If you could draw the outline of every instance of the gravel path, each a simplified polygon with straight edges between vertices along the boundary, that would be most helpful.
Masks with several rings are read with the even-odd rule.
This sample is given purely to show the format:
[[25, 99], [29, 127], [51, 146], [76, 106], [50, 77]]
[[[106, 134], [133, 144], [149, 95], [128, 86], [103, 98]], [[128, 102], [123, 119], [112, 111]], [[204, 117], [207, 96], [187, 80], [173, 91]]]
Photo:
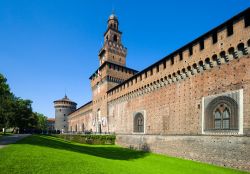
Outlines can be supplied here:
[[5, 136], [1, 137], [0, 140], [0, 149], [8, 145], [8, 144], [12, 144], [18, 141], [19, 140], [20, 140], [26, 137], [32, 135], [30, 134], [14, 134], [16, 135]]

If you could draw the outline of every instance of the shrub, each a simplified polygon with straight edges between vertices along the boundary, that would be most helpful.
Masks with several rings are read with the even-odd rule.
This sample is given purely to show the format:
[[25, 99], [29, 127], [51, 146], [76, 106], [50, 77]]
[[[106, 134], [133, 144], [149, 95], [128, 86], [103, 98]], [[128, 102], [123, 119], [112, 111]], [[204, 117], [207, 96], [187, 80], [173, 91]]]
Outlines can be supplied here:
[[115, 139], [116, 139], [115, 135], [89, 135], [91, 134], [83, 135], [78, 135], [62, 134], [56, 134], [52, 136], [54, 136], [60, 138], [62, 138], [66, 140], [80, 143], [87, 144], [103, 145], [106, 144], [115, 144]]

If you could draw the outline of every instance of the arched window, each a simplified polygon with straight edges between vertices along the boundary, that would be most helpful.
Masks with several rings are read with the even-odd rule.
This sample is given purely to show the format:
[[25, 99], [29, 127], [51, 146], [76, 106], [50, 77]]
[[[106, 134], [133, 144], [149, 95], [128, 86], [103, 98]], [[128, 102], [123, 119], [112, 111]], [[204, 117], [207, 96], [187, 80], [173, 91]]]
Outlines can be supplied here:
[[223, 103], [224, 104], [219, 104], [219, 106], [217, 106], [216, 111], [214, 113], [214, 128], [217, 129], [229, 129], [230, 127], [229, 123], [230, 121], [230, 112], [227, 105]]
[[117, 41], [117, 35], [114, 35], [113, 41], [114, 40], [116, 43]]
[[206, 108], [205, 115], [205, 129], [208, 130], [237, 130], [238, 128], [238, 105], [236, 101], [230, 97], [224, 96], [219, 96], [211, 101]]
[[140, 133], [144, 132], [144, 117], [142, 113], [137, 113], [134, 117], [134, 132], [136, 132]]
[[247, 42], [248, 47], [250, 47], [250, 38]]

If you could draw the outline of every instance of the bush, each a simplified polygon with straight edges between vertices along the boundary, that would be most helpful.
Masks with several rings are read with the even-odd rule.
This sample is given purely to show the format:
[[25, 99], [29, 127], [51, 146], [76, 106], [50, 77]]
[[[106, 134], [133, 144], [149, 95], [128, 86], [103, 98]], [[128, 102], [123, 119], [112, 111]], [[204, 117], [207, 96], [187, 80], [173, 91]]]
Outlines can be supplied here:
[[88, 135], [90, 134], [84, 135], [77, 135], [63, 134], [60, 134], [56, 135], [52, 135], [59, 138], [62, 138], [66, 140], [75, 142], [79, 143], [88, 144], [102, 145], [109, 144], [115, 144], [115, 139], [116, 139], [115, 135]]

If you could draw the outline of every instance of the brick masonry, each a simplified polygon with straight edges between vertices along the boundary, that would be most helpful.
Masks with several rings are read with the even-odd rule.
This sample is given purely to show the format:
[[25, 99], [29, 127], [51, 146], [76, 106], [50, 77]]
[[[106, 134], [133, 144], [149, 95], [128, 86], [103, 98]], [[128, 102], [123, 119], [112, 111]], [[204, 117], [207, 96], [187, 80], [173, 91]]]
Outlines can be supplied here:
[[[179, 49], [147, 68], [139, 72], [126, 67], [126, 54], [120, 54], [126, 48], [121, 44], [121, 40], [115, 41], [111, 39], [115, 33], [121, 39], [121, 33], [111, 28], [107, 29], [105, 36], [110, 36], [99, 53], [100, 66], [90, 78], [93, 96], [91, 104], [86, 105], [69, 115], [69, 126], [72, 132], [81, 132], [80, 125], [84, 124], [86, 130], [100, 131], [99, 126], [103, 132], [115, 132], [117, 136], [117, 143], [128, 147], [145, 148], [155, 152], [226, 166], [233, 167], [245, 170], [250, 170], [249, 165], [250, 157], [249, 153], [250, 145], [250, 58], [250, 32], [249, 19], [250, 9], [247, 9], [226, 22]], [[220, 130], [204, 131], [204, 112], [210, 98], [214, 96], [226, 96], [234, 96], [239, 107], [239, 128], [235, 130]], [[144, 117], [143, 132], [139, 133], [134, 131], [134, 118], [137, 113], [141, 113]], [[117, 18], [110, 20], [116, 22]]]

